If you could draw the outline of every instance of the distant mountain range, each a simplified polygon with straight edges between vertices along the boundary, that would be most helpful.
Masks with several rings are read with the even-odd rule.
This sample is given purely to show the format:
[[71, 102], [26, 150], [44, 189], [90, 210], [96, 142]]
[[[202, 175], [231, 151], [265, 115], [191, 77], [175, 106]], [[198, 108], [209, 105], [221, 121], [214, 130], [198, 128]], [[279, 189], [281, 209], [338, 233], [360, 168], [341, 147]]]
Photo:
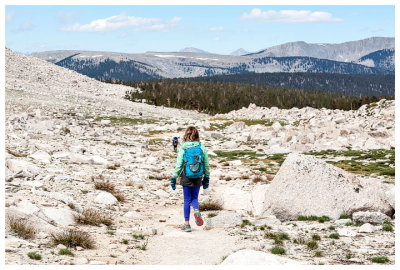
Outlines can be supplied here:
[[375, 37], [367, 39], [336, 44], [310, 44], [303, 42], [294, 42], [272, 47], [258, 52], [249, 54], [241, 48], [230, 55], [213, 54], [194, 48], [186, 48], [178, 52], [151, 52], [136, 54], [109, 52], [79, 51], [52, 51], [33, 53], [34, 56], [73, 70], [94, 78], [131, 81], [165, 78], [178, 78], [238, 74], [274, 72], [299, 72], [322, 73], [355, 74], [394, 74], [394, 38]]

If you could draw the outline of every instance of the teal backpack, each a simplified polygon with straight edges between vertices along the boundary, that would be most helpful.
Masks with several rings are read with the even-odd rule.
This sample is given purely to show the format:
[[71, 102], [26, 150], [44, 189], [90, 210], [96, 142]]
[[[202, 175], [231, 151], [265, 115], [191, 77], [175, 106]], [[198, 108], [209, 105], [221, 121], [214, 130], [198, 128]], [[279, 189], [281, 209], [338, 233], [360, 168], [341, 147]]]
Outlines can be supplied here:
[[201, 144], [198, 145], [190, 148], [185, 149], [184, 156], [184, 164], [185, 176], [188, 178], [199, 178], [203, 176], [204, 172], [204, 163], [203, 152], [201, 149]]

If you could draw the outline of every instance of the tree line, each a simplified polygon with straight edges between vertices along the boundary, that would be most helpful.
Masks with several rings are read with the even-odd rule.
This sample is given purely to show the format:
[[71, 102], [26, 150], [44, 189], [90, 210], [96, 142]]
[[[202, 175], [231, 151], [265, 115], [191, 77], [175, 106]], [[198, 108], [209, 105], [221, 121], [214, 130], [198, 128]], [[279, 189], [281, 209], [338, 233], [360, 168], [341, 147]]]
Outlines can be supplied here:
[[133, 82], [114, 81], [106, 80], [105, 82], [125, 85], [140, 89], [140, 92], [135, 89], [129, 90], [125, 93], [125, 98], [132, 101], [143, 102], [158, 106], [164, 106], [184, 109], [195, 110], [211, 114], [224, 113], [246, 107], [251, 103], [264, 107], [277, 107], [281, 109], [289, 109], [294, 107], [301, 108], [306, 107], [349, 110], [354, 110], [365, 104], [376, 102], [383, 98], [388, 99], [392, 99], [395, 97], [383, 96], [352, 96], [318, 90], [310, 90], [306, 91], [297, 89], [290, 89], [281, 87], [259, 86], [248, 84], [241, 84], [226, 82], [202, 82], [170, 80], [160, 80]]

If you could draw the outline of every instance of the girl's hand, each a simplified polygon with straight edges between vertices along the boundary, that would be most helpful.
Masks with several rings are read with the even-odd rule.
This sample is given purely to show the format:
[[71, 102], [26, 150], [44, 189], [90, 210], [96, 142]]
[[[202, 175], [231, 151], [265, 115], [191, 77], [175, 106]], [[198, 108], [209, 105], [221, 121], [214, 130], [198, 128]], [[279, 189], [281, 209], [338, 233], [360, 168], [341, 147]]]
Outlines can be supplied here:
[[175, 190], [176, 188], [176, 178], [172, 178], [170, 184], [172, 189]]

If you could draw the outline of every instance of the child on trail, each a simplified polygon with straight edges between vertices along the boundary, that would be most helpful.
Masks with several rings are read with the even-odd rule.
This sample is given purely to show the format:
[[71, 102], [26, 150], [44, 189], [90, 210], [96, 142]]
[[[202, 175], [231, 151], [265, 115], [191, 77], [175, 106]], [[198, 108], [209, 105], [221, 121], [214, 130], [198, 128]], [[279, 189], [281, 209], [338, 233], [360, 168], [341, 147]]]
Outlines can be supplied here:
[[193, 208], [195, 221], [198, 226], [203, 226], [203, 221], [199, 209], [198, 196], [201, 185], [203, 189], [207, 189], [209, 185], [209, 174], [210, 176], [209, 168], [208, 155], [206, 149], [200, 142], [198, 129], [190, 125], [186, 130], [183, 139], [184, 143], [179, 150], [177, 158], [177, 162], [171, 181], [171, 187], [174, 191], [176, 188], [176, 180], [179, 175], [182, 178], [180, 183], [183, 187], [184, 201], [184, 213], [185, 223], [181, 228], [187, 232], [191, 232], [191, 228], [189, 223], [190, 209], [191, 204]]
[[178, 144], [178, 139], [179, 138], [175, 137], [173, 139], [172, 145], [173, 144], [174, 150], [176, 153]]

